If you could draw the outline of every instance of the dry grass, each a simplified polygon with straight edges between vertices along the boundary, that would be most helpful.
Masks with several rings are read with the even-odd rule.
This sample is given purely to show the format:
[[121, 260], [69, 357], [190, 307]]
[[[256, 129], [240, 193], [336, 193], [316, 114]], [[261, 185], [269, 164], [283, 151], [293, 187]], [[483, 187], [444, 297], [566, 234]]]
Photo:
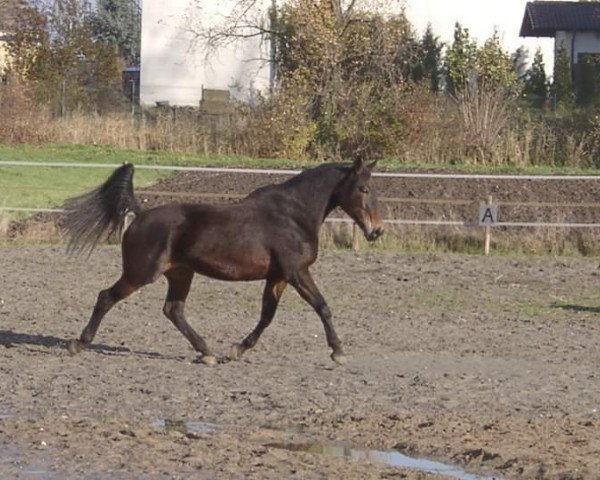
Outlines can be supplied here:
[[[596, 256], [600, 254], [600, 233], [590, 229], [575, 229], [532, 227], [522, 228], [497, 228], [492, 230], [491, 243], [491, 254], [514, 255]], [[385, 236], [371, 244], [364, 239], [363, 235], [359, 231], [359, 246], [360, 250], [371, 249], [394, 250], [421, 252], [484, 254], [484, 229], [479, 227], [401, 225], [387, 225]], [[352, 226], [348, 224], [326, 224], [323, 228], [321, 234], [322, 245], [326, 248], [352, 248]]]
[[[600, 142], [600, 129], [586, 124], [583, 114], [565, 118], [549, 115], [533, 114], [502, 93], [497, 91], [467, 90], [454, 101], [433, 95], [421, 88], [411, 88], [408, 92], [398, 91], [393, 117], [378, 118], [378, 110], [365, 114], [363, 103], [345, 115], [343, 128], [338, 128], [338, 135], [347, 150], [352, 150], [353, 140], [372, 153], [381, 152], [399, 164], [430, 164], [445, 165], [449, 163], [526, 166], [553, 165], [584, 168], [595, 164], [595, 153]], [[26, 87], [15, 86], [0, 88], [0, 142], [8, 144], [32, 144], [55, 143], [86, 145], [107, 145], [130, 150], [173, 152], [178, 153], [242, 155], [266, 158], [280, 157], [302, 159], [312, 155], [338, 155], [343, 152], [328, 152], [326, 145], [320, 145], [315, 122], [310, 120], [301, 100], [275, 99], [260, 107], [241, 106], [232, 113], [220, 116], [206, 115], [192, 108], [152, 108], [134, 116], [128, 110], [101, 114], [74, 111], [64, 118], [57, 118], [45, 107], [32, 103]]]
[[112, 145], [127, 149], [138, 149], [140, 142], [140, 138], [143, 134], [132, 125], [132, 120], [123, 114], [112, 114], [102, 115], [77, 113], [62, 119], [56, 119], [50, 122], [52, 129], [51, 134], [54, 142], [68, 144], [99, 145]]
[[[96, 114], [74, 113], [64, 118], [55, 118], [42, 112], [21, 116], [20, 121], [23, 130], [44, 130], [44, 137], [30, 136], [30, 143], [53, 143], [83, 145], [107, 145], [130, 150], [147, 150], [169, 152], [206, 154], [232, 154], [239, 153], [230, 140], [232, 133], [230, 122], [209, 118], [203, 118], [198, 115], [176, 115], [173, 111], [159, 112], [146, 115], [140, 119], [127, 113]], [[5, 139], [7, 143], [22, 143], [14, 134]]]

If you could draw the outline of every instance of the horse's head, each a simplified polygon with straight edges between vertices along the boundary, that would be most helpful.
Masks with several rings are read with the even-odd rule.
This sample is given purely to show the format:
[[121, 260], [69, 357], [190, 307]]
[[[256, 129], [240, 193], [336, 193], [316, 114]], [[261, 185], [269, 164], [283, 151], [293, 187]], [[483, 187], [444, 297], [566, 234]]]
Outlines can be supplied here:
[[379, 206], [375, 189], [371, 182], [371, 173], [377, 161], [367, 165], [365, 165], [361, 159], [357, 159], [353, 164], [347, 176], [340, 185], [336, 193], [339, 206], [357, 223], [362, 230], [367, 240], [373, 241], [380, 237], [384, 231], [384, 226], [378, 211]]

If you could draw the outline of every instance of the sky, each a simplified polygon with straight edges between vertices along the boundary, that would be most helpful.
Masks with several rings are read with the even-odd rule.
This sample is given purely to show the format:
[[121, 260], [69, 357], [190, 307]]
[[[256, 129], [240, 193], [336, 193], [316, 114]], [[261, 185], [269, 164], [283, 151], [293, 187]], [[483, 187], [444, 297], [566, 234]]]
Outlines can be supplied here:
[[476, 39], [479, 45], [492, 35], [495, 27], [499, 32], [504, 48], [512, 53], [520, 46], [525, 46], [529, 52], [530, 62], [538, 46], [542, 48], [547, 74], [551, 75], [553, 62], [553, 38], [525, 38], [519, 37], [519, 33], [527, 0], [405, 0], [406, 14], [418, 33], [422, 34], [430, 22], [435, 35], [445, 42], [451, 43], [453, 38], [454, 26], [457, 21], [464, 27], [468, 28], [472, 38]]

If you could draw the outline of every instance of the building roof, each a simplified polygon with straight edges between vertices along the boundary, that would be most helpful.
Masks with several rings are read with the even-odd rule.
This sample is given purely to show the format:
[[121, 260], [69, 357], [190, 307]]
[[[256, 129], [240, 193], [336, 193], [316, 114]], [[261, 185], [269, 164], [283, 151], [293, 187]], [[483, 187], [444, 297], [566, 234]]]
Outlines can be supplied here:
[[521, 37], [554, 37], [557, 31], [600, 31], [600, 2], [588, 1], [575, 2], [571, 1], [536, 1], [527, 2], [520, 32]]

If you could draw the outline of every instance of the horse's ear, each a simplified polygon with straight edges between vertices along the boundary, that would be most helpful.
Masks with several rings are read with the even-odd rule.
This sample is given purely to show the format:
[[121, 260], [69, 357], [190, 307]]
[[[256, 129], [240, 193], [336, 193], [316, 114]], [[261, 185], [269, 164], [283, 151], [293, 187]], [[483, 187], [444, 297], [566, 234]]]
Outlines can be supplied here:
[[357, 175], [361, 173], [364, 167], [364, 163], [362, 157], [360, 156], [356, 156], [354, 160], [352, 168], [353, 172]]
[[376, 160], [369, 164], [368, 164], [366, 168], [371, 172], [375, 167], [378, 161], [379, 160]]

